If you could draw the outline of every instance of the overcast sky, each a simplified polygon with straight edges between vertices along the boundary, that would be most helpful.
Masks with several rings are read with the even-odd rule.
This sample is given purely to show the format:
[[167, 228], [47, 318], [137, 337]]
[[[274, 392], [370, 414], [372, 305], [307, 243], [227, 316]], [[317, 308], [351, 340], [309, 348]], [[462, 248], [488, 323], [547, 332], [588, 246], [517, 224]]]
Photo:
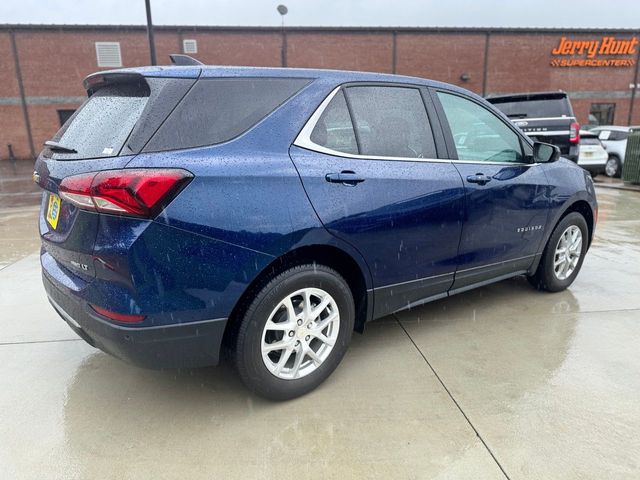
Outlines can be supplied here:
[[[287, 25], [316, 26], [429, 26], [550, 27], [640, 28], [640, 0], [517, 0], [498, 1], [478, 0], [224, 0], [151, 0], [154, 23], [169, 25], [249, 25], [272, 26], [281, 24], [275, 7], [281, 2], [288, 6], [289, 12], [285, 20]], [[0, 23], [111, 24], [145, 24], [144, 0], [0, 0]]]

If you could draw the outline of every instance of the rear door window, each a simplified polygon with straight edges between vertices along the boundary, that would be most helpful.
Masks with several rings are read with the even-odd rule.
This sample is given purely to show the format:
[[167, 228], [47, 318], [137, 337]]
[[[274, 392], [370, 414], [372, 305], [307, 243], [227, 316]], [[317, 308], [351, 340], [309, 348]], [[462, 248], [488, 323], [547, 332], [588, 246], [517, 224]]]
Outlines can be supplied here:
[[623, 131], [612, 131], [610, 136], [609, 139], [613, 141], [618, 141], [625, 140], [629, 137], [629, 132]]
[[356, 136], [359, 146], [360, 154], [370, 156], [412, 158], [436, 158], [436, 148], [426, 109], [419, 90], [415, 88], [388, 86], [355, 86], [346, 88], [346, 94], [351, 110]]
[[197, 147], [222, 143], [237, 137], [251, 128], [311, 81], [307, 79], [277, 78], [205, 78], [197, 82], [167, 119], [144, 149], [144, 152], [170, 150]]
[[76, 153], [63, 152], [45, 148], [45, 155], [58, 159], [86, 159], [117, 156], [146, 105], [149, 95], [148, 89], [137, 85], [122, 85], [106, 86], [96, 91], [65, 123], [52, 140], [62, 147], [76, 151]]

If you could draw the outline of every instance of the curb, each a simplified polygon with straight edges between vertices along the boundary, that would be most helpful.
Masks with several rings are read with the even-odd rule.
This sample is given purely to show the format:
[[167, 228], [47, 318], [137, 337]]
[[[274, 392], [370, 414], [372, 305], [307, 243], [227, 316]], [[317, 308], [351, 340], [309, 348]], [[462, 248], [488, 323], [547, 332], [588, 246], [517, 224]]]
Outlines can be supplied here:
[[632, 191], [638, 193], [640, 193], [640, 186], [624, 185], [605, 184], [601, 183], [596, 183], [594, 182], [595, 187], [600, 187], [610, 189], [623, 190], [628, 191]]

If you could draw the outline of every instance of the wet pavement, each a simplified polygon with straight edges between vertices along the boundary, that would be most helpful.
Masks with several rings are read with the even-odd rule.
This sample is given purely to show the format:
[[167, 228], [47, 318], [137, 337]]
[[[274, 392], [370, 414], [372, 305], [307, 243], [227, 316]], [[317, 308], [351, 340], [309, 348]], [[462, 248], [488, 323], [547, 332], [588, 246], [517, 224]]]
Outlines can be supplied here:
[[363, 335], [357, 335], [340, 367], [320, 388], [305, 397], [285, 403], [270, 403], [248, 393], [228, 367], [178, 371], [149, 371], [130, 366], [92, 348], [79, 339], [49, 307], [40, 280], [35, 227], [37, 195], [29, 202], [10, 200], [0, 180], [0, 356], [0, 478], [310, 478], [318, 478], [561, 479], [640, 479], [640, 271], [640, 193], [599, 188], [600, 215], [596, 238], [577, 280], [570, 290], [553, 295], [534, 291], [523, 278], [509, 280], [374, 322]]
[[16, 162], [0, 161], [0, 270], [31, 252], [36, 251], [39, 247], [37, 224], [38, 213], [41, 196], [40, 191], [32, 180], [33, 162], [24, 161]]

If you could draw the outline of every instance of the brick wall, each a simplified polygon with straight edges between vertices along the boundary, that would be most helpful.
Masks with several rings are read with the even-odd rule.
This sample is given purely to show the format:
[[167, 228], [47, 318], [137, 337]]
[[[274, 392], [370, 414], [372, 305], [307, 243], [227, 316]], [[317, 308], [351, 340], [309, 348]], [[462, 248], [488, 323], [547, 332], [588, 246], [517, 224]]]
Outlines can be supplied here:
[[[551, 52], [564, 32], [500, 31], [465, 30], [401, 29], [299, 29], [287, 29], [287, 64], [292, 67], [312, 67], [391, 72], [419, 76], [456, 84], [480, 94], [563, 89], [573, 95], [572, 102], [579, 121], [586, 124], [591, 102], [616, 103], [615, 123], [626, 124], [630, 105], [629, 84], [633, 82], [634, 68], [552, 68], [549, 64]], [[149, 64], [148, 46], [145, 29], [136, 27], [15, 27], [14, 31], [35, 150], [39, 151], [43, 142], [52, 136], [59, 127], [57, 109], [77, 108], [85, 94], [81, 82], [85, 76], [98, 70], [95, 49], [96, 41], [119, 41], [124, 67]], [[183, 38], [196, 38], [198, 45], [197, 58], [208, 64], [231, 65], [281, 66], [282, 33], [279, 29], [265, 28], [236, 29], [191, 27], [162, 27], [155, 32], [158, 63], [168, 63], [168, 54], [181, 52]], [[0, 158], [7, 158], [7, 144], [11, 143], [18, 158], [29, 158], [30, 153], [8, 27], [2, 27], [0, 33]], [[603, 36], [606, 32], [573, 32], [571, 39], [590, 39]], [[635, 100], [633, 124], [640, 124], [640, 94]], [[612, 32], [617, 37], [630, 37], [633, 32]], [[485, 48], [488, 52], [485, 84]], [[460, 78], [463, 74], [469, 77], [465, 82]]]
[[287, 62], [290, 67], [324, 68], [392, 73], [392, 36], [384, 33], [338, 33], [292, 33], [287, 36], [287, 45], [288, 51]]
[[[397, 37], [397, 73], [433, 79], [458, 85], [481, 94], [483, 89], [483, 70], [485, 42], [486, 36], [482, 34], [433, 34], [411, 33], [405, 34], [399, 33]], [[462, 74], [468, 74], [469, 80], [465, 82], [460, 79]]]

